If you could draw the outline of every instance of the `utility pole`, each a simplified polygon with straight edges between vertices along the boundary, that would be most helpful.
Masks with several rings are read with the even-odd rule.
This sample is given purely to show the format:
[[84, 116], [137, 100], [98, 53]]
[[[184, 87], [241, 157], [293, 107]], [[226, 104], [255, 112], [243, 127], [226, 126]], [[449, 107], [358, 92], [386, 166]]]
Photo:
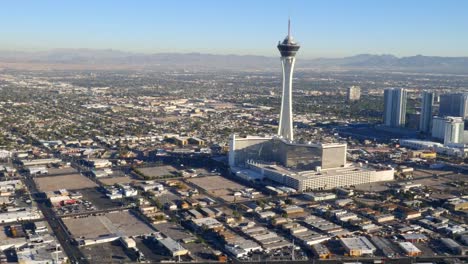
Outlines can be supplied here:
[[55, 250], [56, 264], [60, 263], [58, 261], [58, 245], [56, 242], [56, 252]]
[[[179, 264], [181, 261], [181, 257], [179, 253], [178, 251], [178, 253], [178, 260]], [[178, 242], [177, 241], [178, 245], [177, 243], [178, 246], [178, 250], [179, 252], [180, 250], [180, 243]]]
[[292, 261], [296, 260], [295, 259], [295, 243], [294, 239], [293, 239], [291, 256], [292, 256]]

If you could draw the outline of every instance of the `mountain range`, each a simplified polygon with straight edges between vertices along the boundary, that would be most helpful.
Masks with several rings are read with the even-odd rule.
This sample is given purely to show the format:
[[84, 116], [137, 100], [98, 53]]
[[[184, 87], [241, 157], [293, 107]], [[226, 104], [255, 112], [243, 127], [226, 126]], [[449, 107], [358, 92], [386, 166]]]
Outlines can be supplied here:
[[[0, 68], [27, 69], [36, 69], [40, 68], [51, 69], [121, 69], [134, 70], [143, 69], [147, 70], [174, 69], [201, 70], [279, 70], [279, 58], [253, 55], [220, 55], [196, 53], [160, 53], [152, 54], [134, 53], [115, 50], [75, 49], [55, 49], [48, 51], [31, 52], [9, 51], [0, 51]], [[406, 57], [397, 57], [393, 55], [383, 55], [363, 54], [341, 58], [331, 58], [301, 59], [299, 53], [296, 64], [297, 69], [333, 70], [384, 70], [418, 72], [445, 73], [468, 74], [468, 57], [444, 57], [419, 55]]]

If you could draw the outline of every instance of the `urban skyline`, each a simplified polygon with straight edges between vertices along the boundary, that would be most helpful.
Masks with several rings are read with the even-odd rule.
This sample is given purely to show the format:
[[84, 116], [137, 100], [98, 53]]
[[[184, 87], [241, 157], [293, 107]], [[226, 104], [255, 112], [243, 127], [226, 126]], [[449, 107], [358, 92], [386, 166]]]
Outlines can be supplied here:
[[[50, 1], [5, 4], [0, 11], [0, 22], [10, 22], [0, 49], [0, 263], [92, 264], [125, 263], [264, 263], [460, 264], [468, 262], [468, 117], [468, 58], [415, 56], [405, 57], [362, 55], [338, 59], [306, 59], [313, 54], [347, 53], [355, 49], [391, 48], [400, 53], [438, 49], [448, 54], [454, 43], [462, 44], [467, 36], [453, 35], [462, 25], [463, 4], [456, 7], [434, 1], [335, 1], [277, 1], [196, 2], [140, 1], [64, 2]], [[111, 50], [65, 49], [41, 52], [1, 52], [2, 45], [25, 50], [43, 45], [50, 47], [65, 44], [81, 46], [115, 45], [142, 51], [169, 49], [168, 53], [150, 55]], [[255, 52], [263, 55], [275, 50], [274, 57], [191, 54], [177, 53], [187, 47], [202, 52]], [[291, 16], [286, 33], [286, 13]], [[446, 16], [434, 16], [429, 10]]]

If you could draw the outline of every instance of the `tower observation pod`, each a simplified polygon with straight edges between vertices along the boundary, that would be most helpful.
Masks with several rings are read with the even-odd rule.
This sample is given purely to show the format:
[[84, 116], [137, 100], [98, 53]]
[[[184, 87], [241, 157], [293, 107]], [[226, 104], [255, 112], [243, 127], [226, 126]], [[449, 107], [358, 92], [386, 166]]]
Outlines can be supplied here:
[[300, 47], [300, 45], [293, 40], [291, 34], [290, 19], [288, 22], [288, 34], [283, 41], [278, 43], [278, 48], [280, 52], [282, 65], [283, 77], [282, 99], [280, 117], [278, 135], [284, 138], [291, 141], [294, 139], [293, 132], [293, 125], [292, 102], [292, 87], [293, 73], [295, 61], [295, 56]]

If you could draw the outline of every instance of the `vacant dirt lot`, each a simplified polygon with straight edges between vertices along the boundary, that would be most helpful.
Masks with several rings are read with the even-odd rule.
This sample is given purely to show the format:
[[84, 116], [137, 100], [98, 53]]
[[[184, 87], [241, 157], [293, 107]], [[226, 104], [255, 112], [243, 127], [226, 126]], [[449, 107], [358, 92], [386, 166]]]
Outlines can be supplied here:
[[35, 181], [39, 189], [44, 192], [51, 191], [55, 191], [61, 189], [74, 190], [88, 188], [96, 187], [97, 185], [92, 181], [86, 177], [79, 174], [68, 174], [68, 175], [41, 177], [35, 178]]
[[159, 166], [142, 168], [138, 168], [138, 170], [142, 172], [145, 175], [152, 178], [159, 178], [163, 176], [170, 175], [175, 175], [175, 174], [178, 170], [172, 166], [166, 165], [168, 166]]
[[122, 184], [129, 183], [136, 180], [133, 179], [128, 176], [124, 176], [120, 177], [113, 177], [99, 178], [99, 181], [106, 185]]
[[48, 175], [51, 176], [57, 176], [73, 174], [77, 174], [78, 172], [77, 170], [71, 167], [67, 167], [69, 168], [49, 168], [48, 171]]
[[[248, 187], [225, 178], [220, 176], [209, 176], [207, 177], [194, 178], [187, 180], [196, 185], [200, 188], [204, 189], [208, 194], [221, 198], [226, 201], [230, 202], [234, 201], [233, 192], [243, 189]], [[237, 197], [236, 200], [237, 201], [249, 200], [247, 198], [241, 197]], [[259, 197], [263, 195], [260, 194]]]

